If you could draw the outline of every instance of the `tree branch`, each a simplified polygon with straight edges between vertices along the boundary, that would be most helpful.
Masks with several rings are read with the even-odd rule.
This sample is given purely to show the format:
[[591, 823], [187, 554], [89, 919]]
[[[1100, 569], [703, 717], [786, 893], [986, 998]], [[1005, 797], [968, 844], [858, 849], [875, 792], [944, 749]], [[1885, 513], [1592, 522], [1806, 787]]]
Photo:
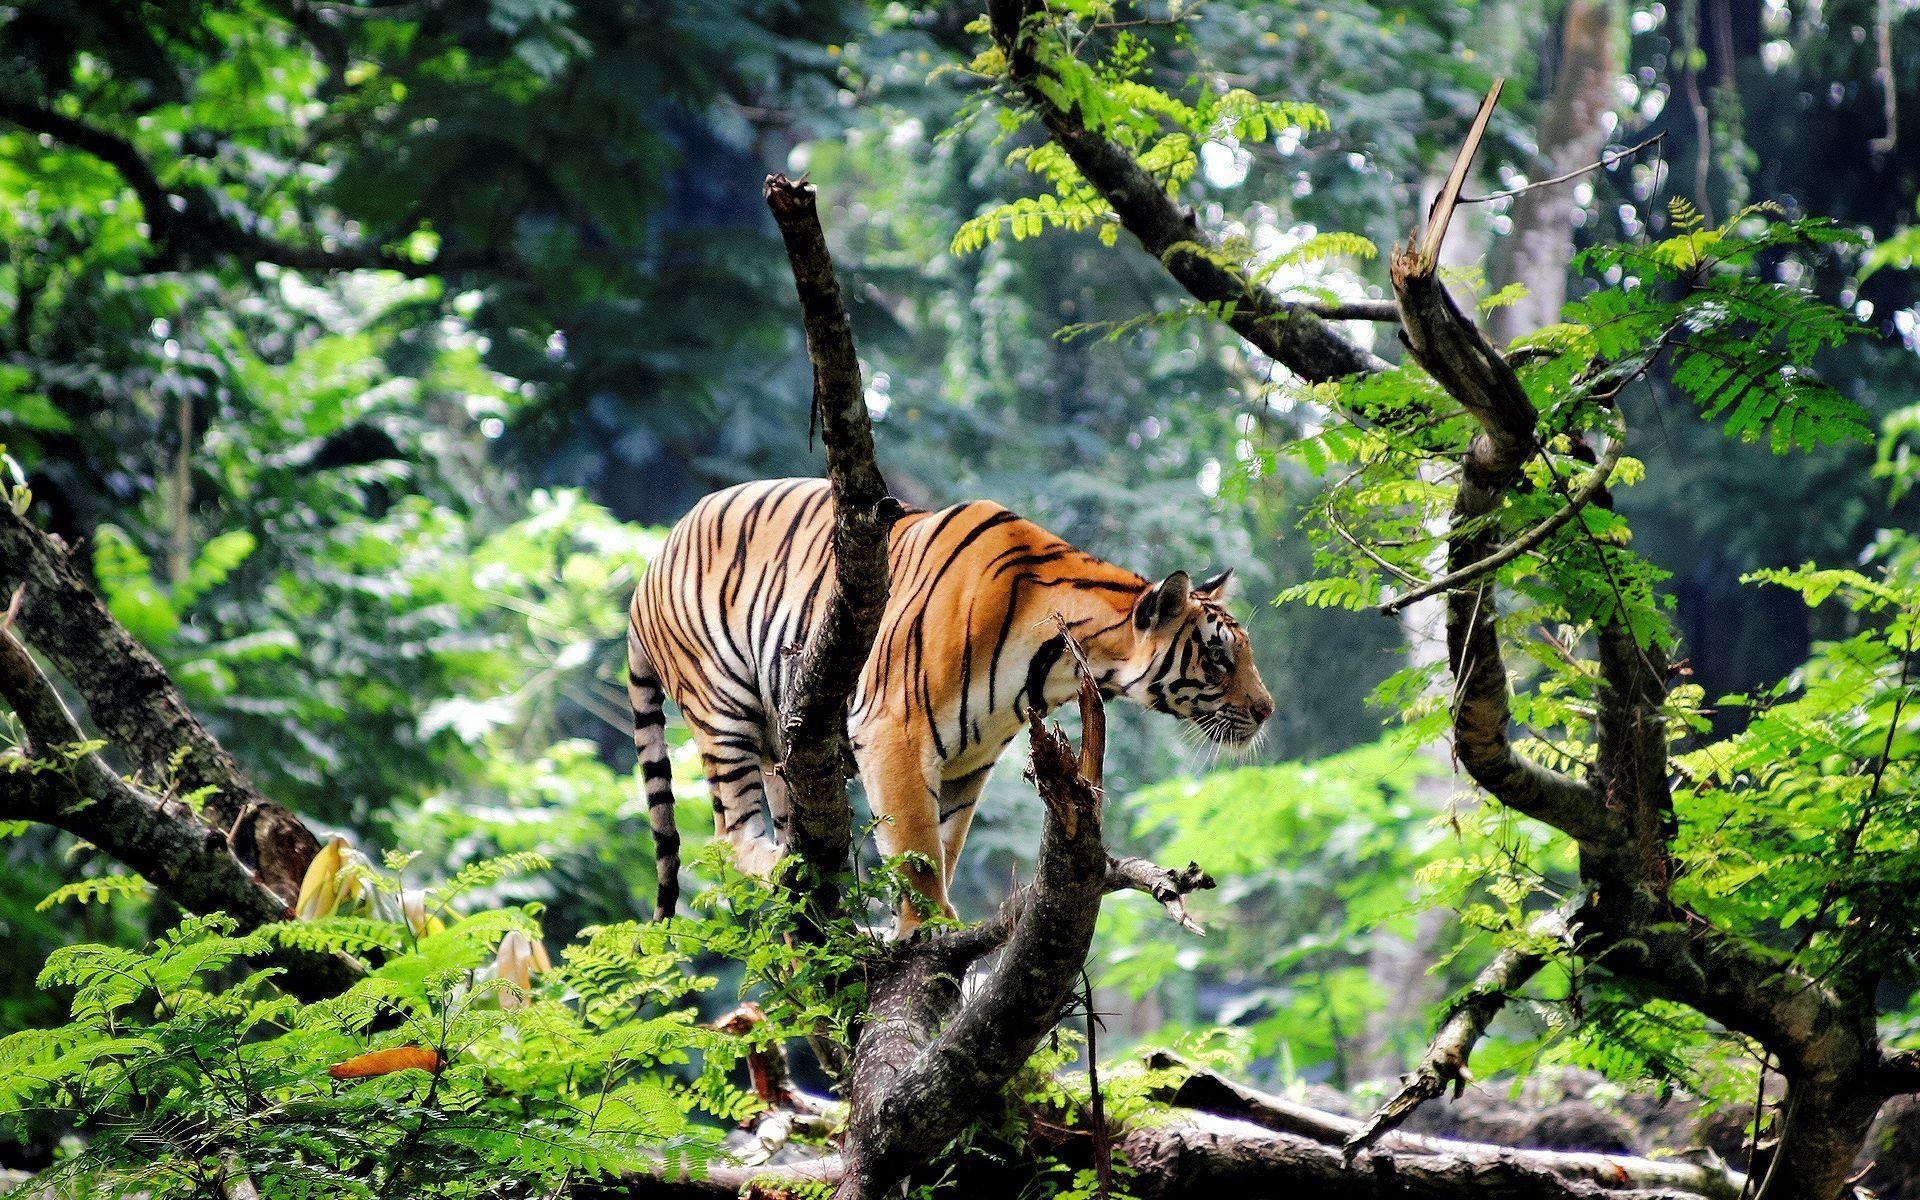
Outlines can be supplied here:
[[1165, 184], [1146, 170], [1130, 152], [1087, 127], [1082, 114], [1054, 101], [1053, 78], [1044, 61], [1052, 47], [1043, 45], [1044, 5], [1038, 0], [989, 0], [988, 9], [994, 40], [1005, 55], [1013, 83], [1081, 173], [1106, 199], [1123, 225], [1176, 281], [1202, 302], [1234, 306], [1228, 324], [1253, 346], [1305, 379], [1320, 382], [1378, 371], [1386, 364], [1349, 341], [1307, 307], [1286, 303], [1219, 263], [1215, 241], [1169, 195]]
[[[1828, 981], [1809, 976], [1790, 956], [1721, 929], [1671, 900], [1673, 814], [1664, 652], [1638, 637], [1619, 613], [1596, 624], [1600, 689], [1594, 722], [1596, 750], [1588, 784], [1575, 781], [1520, 757], [1510, 741], [1509, 681], [1499, 645], [1493, 581], [1485, 573], [1447, 595], [1447, 626], [1456, 754], [1471, 776], [1501, 803], [1554, 826], [1576, 839], [1587, 902], [1578, 922], [1581, 955], [1756, 1039], [1779, 1060], [1789, 1091], [1781, 1139], [1762, 1199], [1832, 1200], [1841, 1191], [1881, 1097], [1870, 1081], [1880, 1064], [1870, 988], [1843, 967]], [[1504, 502], [1526, 459], [1537, 450], [1536, 414], [1512, 367], [1453, 303], [1435, 276], [1436, 245], [1397, 251], [1390, 270], [1403, 313], [1404, 340], [1416, 359], [1474, 419], [1480, 431], [1464, 454], [1448, 547], [1448, 572], [1468, 575], [1497, 550], [1490, 517]]]
[[[1464, 457], [1462, 477], [1456, 494], [1447, 559], [1450, 573], [1467, 572], [1494, 552], [1494, 533], [1482, 519], [1495, 511], [1535, 446], [1535, 411], [1512, 368], [1460, 312], [1437, 279], [1435, 260], [1409, 244], [1396, 251], [1390, 270], [1403, 313], [1404, 338], [1412, 355], [1482, 427]], [[1447, 596], [1448, 663], [1455, 682], [1453, 721], [1456, 754], [1474, 780], [1503, 803], [1582, 840], [1606, 838], [1611, 824], [1596, 792], [1589, 786], [1525, 758], [1511, 744], [1507, 673], [1498, 640], [1493, 584], [1482, 575], [1472, 587], [1453, 590]]]
[[[1730, 1200], [1739, 1195], [1744, 1179], [1724, 1166], [1588, 1152], [1512, 1148], [1462, 1140], [1383, 1131], [1382, 1151], [1348, 1176], [1358, 1185], [1369, 1173], [1392, 1175], [1424, 1157], [1480, 1163], [1485, 1167], [1552, 1175], [1568, 1187], [1587, 1182], [1608, 1189], [1647, 1188]], [[1194, 1067], [1184, 1081], [1161, 1098], [1171, 1105], [1244, 1122], [1338, 1152], [1339, 1161], [1352, 1165], [1355, 1155], [1347, 1150], [1365, 1129], [1362, 1123], [1239, 1084], [1207, 1069]], [[1190, 1064], [1166, 1052], [1155, 1052], [1146, 1058], [1150, 1069], [1185, 1068]]]
[[1397, 303], [1392, 300], [1361, 299], [1327, 302], [1305, 301], [1293, 301], [1293, 307], [1313, 314], [1328, 322], [1354, 320], [1398, 324], [1401, 316]]
[[150, 786], [166, 786], [182, 794], [208, 789], [202, 812], [223, 832], [231, 831], [243, 814], [274, 811], [287, 835], [277, 856], [258, 864], [263, 883], [290, 904], [297, 897], [301, 878], [319, 843], [309, 833], [303, 841], [289, 835], [301, 823], [257, 791], [220, 744], [193, 715], [161, 665], [116, 621], [94, 594], [63, 546], [6, 505], [0, 503], [0, 580], [24, 585], [24, 601], [16, 625], [27, 641], [45, 655], [85, 700], [94, 725], [132, 758], [138, 773]]
[[[0, 817], [44, 823], [84, 839], [133, 869], [187, 910], [200, 913], [227, 912], [246, 930], [287, 919], [289, 906], [232, 855], [226, 838], [184, 806], [132, 785], [102, 761], [97, 752], [74, 753], [86, 738], [43, 671], [10, 631], [0, 629], [0, 695], [20, 719], [29, 744], [0, 757]], [[340, 957], [287, 950], [275, 956], [289, 970], [289, 988], [308, 999], [334, 994], [351, 984], [358, 971]]]
[[1570, 520], [1605, 487], [1624, 453], [1626, 442], [1626, 433], [1623, 417], [1613, 434], [1602, 458], [1582, 480], [1565, 504], [1497, 550], [1467, 566], [1415, 587], [1381, 605], [1378, 610], [1384, 615], [1393, 615], [1426, 598], [1456, 589], [1496, 570], [1538, 546]]
[[1107, 877], [1099, 794], [1083, 773], [1069, 739], [1030, 712], [1031, 776], [1047, 810], [1035, 876], [1000, 962], [939, 1033], [922, 1041], [945, 1005], [930, 997], [957, 998], [953, 972], [973, 942], [932, 939], [904, 944], [910, 968], [891, 972], [873, 987], [873, 1003], [856, 1052], [847, 1148], [848, 1174], [837, 1195], [843, 1200], [866, 1200], [884, 1193], [912, 1166], [926, 1162], [969, 1123], [991, 1111], [1005, 1085], [1053, 1027], [1077, 983], [1091, 942]]
[[814, 187], [775, 174], [767, 179], [765, 196], [784, 240], [803, 313], [808, 353], [814, 369], [813, 414], [820, 425], [834, 501], [833, 584], [823, 616], [809, 637], [782, 727], [785, 755], [780, 768], [788, 786], [793, 816], [792, 846], [799, 861], [812, 870], [816, 912], [826, 913], [838, 905], [839, 883], [848, 870], [853, 818], [844, 785], [854, 766], [846, 730], [849, 703], [876, 636], [888, 594], [888, 532], [901, 511], [878, 470], [853, 337], [817, 212]]
[[[1221, 1197], [1285, 1195], [1310, 1200], [1649, 1200], [1654, 1198], [1736, 1200], [1743, 1180], [1728, 1170], [1625, 1156], [1551, 1151], [1515, 1150], [1472, 1143], [1396, 1135], [1396, 1152], [1349, 1164], [1337, 1143], [1291, 1132], [1259, 1132], [1240, 1121], [1198, 1114], [1186, 1120], [1131, 1129], [1119, 1142], [1134, 1173], [1128, 1190], [1147, 1200], [1217, 1200]], [[1276, 1097], [1263, 1097], [1240, 1116], [1257, 1117], [1272, 1101], [1284, 1108], [1300, 1108]], [[1337, 1125], [1351, 1123], [1319, 1114]]]
[[503, 264], [490, 257], [466, 260], [442, 253], [431, 262], [421, 262], [377, 246], [354, 244], [331, 246], [290, 244], [235, 217], [204, 189], [177, 190], [167, 187], [133, 141], [39, 105], [0, 95], [0, 119], [63, 142], [112, 166], [140, 200], [153, 250], [145, 270], [172, 265], [200, 265], [228, 256], [247, 262], [277, 265], [305, 272], [330, 272], [372, 269], [393, 271], [410, 278], [427, 278], [460, 270], [496, 269]]
[[1569, 921], [1585, 898], [1580, 896], [1533, 919], [1526, 931], [1531, 943], [1506, 947], [1479, 973], [1464, 994], [1458, 998], [1418, 1064], [1397, 1093], [1374, 1112], [1367, 1122], [1347, 1139], [1342, 1149], [1350, 1158], [1402, 1124], [1425, 1101], [1442, 1095], [1451, 1083], [1456, 1099], [1472, 1077], [1467, 1065], [1471, 1052], [1500, 1010], [1545, 964], [1549, 955], [1537, 946], [1538, 939], [1570, 940]]
[[160, 245], [172, 240], [185, 202], [165, 187], [144, 156], [130, 141], [52, 110], [0, 94], [0, 119], [62, 142], [103, 161], [115, 169], [140, 200], [153, 244]]

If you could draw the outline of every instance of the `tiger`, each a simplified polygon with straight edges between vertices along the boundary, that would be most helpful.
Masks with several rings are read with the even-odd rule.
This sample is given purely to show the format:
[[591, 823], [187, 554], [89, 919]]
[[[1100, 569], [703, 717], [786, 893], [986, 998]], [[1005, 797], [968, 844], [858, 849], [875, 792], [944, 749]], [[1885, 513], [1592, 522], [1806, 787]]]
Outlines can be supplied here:
[[[889, 857], [916, 851], [906, 876], [931, 911], [955, 917], [947, 891], [988, 775], [1033, 711], [1048, 712], [1080, 690], [1070, 634], [1100, 692], [1196, 723], [1207, 737], [1232, 749], [1249, 746], [1274, 710], [1244, 629], [1225, 609], [1231, 569], [1195, 586], [1183, 570], [1155, 582], [1086, 553], [994, 501], [976, 500], [933, 511], [907, 510], [888, 534], [889, 590], [879, 629], [851, 699], [848, 732], [880, 850]], [[741, 871], [766, 876], [782, 855], [791, 811], [781, 772], [781, 714], [801, 668], [800, 650], [824, 611], [832, 584], [833, 496], [824, 479], [786, 479], [741, 484], [702, 498], [674, 527], [635, 589], [629, 611], [628, 664], [634, 738], [658, 866], [657, 918], [672, 916], [679, 894], [680, 849], [665, 732], [664, 699], [673, 697], [695, 742], [711, 795], [715, 826]], [[904, 937], [921, 922], [917, 906], [902, 900], [894, 933]]]

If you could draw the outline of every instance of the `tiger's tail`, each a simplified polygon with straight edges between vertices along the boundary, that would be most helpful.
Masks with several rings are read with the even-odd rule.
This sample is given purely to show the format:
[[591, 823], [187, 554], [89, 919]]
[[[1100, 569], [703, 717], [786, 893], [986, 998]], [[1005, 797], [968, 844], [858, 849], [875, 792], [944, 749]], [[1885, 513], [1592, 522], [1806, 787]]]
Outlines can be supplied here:
[[679, 895], [680, 837], [675, 821], [674, 798], [665, 732], [664, 687], [636, 637], [630, 630], [628, 688], [634, 723], [633, 733], [643, 794], [646, 800], [655, 850], [657, 878], [656, 921], [673, 916]]

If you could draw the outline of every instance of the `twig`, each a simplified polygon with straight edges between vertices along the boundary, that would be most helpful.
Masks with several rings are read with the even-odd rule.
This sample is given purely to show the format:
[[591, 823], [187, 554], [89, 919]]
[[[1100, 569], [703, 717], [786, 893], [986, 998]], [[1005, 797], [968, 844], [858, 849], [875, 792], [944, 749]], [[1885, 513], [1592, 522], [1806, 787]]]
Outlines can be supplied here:
[[1498, 550], [1471, 564], [1413, 589], [1381, 605], [1378, 611], [1384, 615], [1392, 615], [1425, 598], [1462, 587], [1525, 554], [1543, 542], [1575, 516], [1607, 483], [1623, 455], [1626, 444], [1624, 418], [1615, 413], [1618, 423], [1603, 456], [1564, 505]]
[[1137, 857], [1114, 858], [1109, 857], [1105, 889], [1109, 893], [1124, 890], [1143, 891], [1161, 903], [1171, 918], [1184, 929], [1198, 936], [1205, 936], [1205, 931], [1188, 913], [1184, 903], [1186, 896], [1195, 891], [1210, 890], [1217, 886], [1216, 881], [1195, 862], [1191, 862], [1184, 868], [1172, 870]]
[[1622, 160], [1650, 146], [1662, 143], [1665, 136], [1664, 131], [1628, 147], [1601, 156], [1599, 160], [1551, 178], [1527, 183], [1518, 187], [1481, 196], [1459, 198], [1457, 204], [1479, 204], [1517, 196], [1526, 192], [1566, 182], [1596, 170], [1609, 169]]
[[1384, 571], [1399, 579], [1402, 583], [1412, 585], [1417, 583], [1417, 576], [1390, 562], [1356, 537], [1333, 514], [1330, 509], [1324, 515], [1327, 523], [1342, 539]]

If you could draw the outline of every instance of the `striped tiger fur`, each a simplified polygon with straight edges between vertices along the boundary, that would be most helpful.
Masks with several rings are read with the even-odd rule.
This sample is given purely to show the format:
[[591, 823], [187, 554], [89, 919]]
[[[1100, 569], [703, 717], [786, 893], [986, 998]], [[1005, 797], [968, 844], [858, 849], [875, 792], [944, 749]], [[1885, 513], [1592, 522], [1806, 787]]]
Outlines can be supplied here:
[[[1195, 587], [1183, 571], [1155, 583], [1083, 552], [996, 503], [979, 501], [902, 516], [891, 532], [889, 597], [879, 632], [851, 703], [850, 735], [883, 854], [920, 851], [936, 869], [909, 874], [938, 910], [953, 914], [946, 892], [986, 777], [1035, 706], [1048, 711], [1078, 691], [1077, 679], [1054, 617], [1058, 613], [1084, 648], [1102, 692], [1195, 722], [1215, 741], [1236, 745], [1250, 741], [1273, 709], [1242, 628], [1222, 605], [1230, 571]], [[716, 836], [726, 836], [743, 871], [770, 872], [785, 839], [789, 803], [778, 771], [780, 713], [799, 672], [801, 647], [823, 610], [831, 579], [832, 498], [822, 479], [746, 483], [705, 497], [677, 524], [632, 597], [628, 645], [634, 733], [659, 866], [658, 915], [672, 915], [678, 896], [679, 849], [664, 732], [663, 698], [672, 695], [692, 732], [711, 791]], [[910, 906], [902, 906], [901, 933], [918, 922]]]

